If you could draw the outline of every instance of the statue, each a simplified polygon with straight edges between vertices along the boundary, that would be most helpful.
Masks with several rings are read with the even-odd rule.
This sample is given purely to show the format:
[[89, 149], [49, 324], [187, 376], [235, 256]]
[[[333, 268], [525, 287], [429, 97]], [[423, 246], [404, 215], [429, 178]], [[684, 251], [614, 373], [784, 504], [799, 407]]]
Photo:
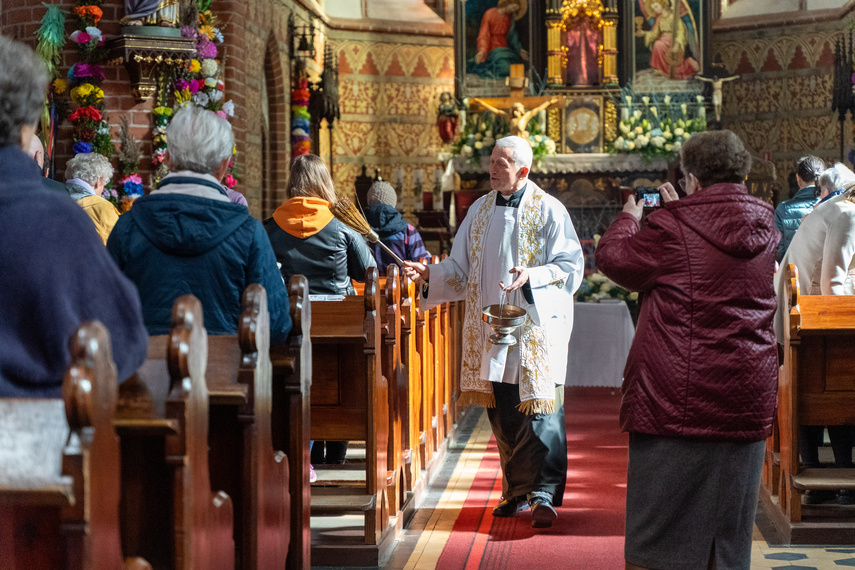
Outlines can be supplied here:
[[527, 140], [529, 135], [526, 126], [533, 116], [560, 102], [559, 98], [553, 97], [552, 99], [530, 110], [526, 111], [522, 103], [518, 102], [514, 103], [509, 112], [495, 108], [484, 101], [476, 98], [470, 100], [476, 102], [482, 106], [487, 110], [508, 120], [510, 125], [510, 134], [521, 137]]
[[440, 103], [437, 110], [437, 125], [440, 137], [444, 143], [451, 143], [456, 137], [458, 125], [458, 112], [452, 94], [446, 91], [440, 95]]
[[735, 75], [728, 77], [717, 77], [709, 78], [700, 76], [696, 76], [698, 80], [712, 84], [712, 99], [716, 120], [719, 124], [721, 119], [722, 97], [722, 86], [723, 82], [734, 80], [739, 78], [739, 75]]
[[153, 25], [172, 28], [177, 27], [179, 19], [179, 0], [125, 0], [125, 16], [119, 21], [123, 25], [130, 26]]

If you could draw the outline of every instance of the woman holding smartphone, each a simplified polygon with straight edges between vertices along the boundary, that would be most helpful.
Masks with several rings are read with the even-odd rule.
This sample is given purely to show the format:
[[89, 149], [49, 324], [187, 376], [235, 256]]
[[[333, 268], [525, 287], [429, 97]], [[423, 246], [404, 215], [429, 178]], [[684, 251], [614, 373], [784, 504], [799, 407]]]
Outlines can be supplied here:
[[744, 183], [752, 162], [740, 139], [729, 130], [695, 134], [680, 151], [687, 197], [680, 199], [669, 182], [660, 187], [664, 206], [647, 216], [646, 226], [641, 224], [643, 206], [632, 196], [598, 244], [596, 266], [618, 284], [643, 295], [637, 330], [624, 373], [621, 428], [630, 433], [625, 554], [626, 568], [749, 568], [752, 535], [766, 439], [771, 433], [776, 404], [778, 366], [773, 323], [776, 304], [773, 286], [774, 258], [780, 235], [775, 229], [772, 206], [748, 195]]

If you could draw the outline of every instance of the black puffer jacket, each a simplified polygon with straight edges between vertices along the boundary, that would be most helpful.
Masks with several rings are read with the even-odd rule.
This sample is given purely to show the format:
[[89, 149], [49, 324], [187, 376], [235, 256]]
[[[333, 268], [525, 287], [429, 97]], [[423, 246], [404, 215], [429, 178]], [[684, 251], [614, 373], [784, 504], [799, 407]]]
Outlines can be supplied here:
[[308, 279], [310, 295], [349, 295], [356, 294], [350, 279], [363, 282], [368, 268], [377, 265], [363, 238], [332, 216], [327, 201], [315, 198], [292, 198], [283, 203], [264, 224], [277, 259], [281, 266], [281, 273], [286, 282], [295, 274], [302, 274]]

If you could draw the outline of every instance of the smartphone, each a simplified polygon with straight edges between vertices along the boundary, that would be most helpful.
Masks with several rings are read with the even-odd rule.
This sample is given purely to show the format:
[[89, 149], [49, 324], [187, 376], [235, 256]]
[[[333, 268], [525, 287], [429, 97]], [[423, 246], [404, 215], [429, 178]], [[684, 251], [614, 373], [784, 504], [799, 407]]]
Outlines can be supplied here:
[[638, 186], [640, 187], [636, 187], [636, 203], [643, 204], [644, 208], [658, 208], [662, 206], [662, 199], [659, 189], [650, 187]]

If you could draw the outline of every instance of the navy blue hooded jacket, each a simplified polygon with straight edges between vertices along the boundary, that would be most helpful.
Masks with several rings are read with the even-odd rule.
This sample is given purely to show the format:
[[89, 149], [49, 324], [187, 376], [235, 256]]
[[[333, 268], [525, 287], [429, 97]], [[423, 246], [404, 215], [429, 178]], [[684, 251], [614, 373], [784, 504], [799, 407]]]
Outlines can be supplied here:
[[124, 277], [108, 254], [89, 217], [80, 206], [66, 194], [47, 189], [36, 163], [19, 148], [7, 146], [0, 148], [0, 289], [4, 293], [0, 305], [0, 397], [61, 397], [63, 376], [70, 361], [69, 339], [81, 323], [97, 319], [108, 329], [112, 343], [112, 352], [120, 382], [131, 375], [145, 360], [149, 338], [143, 325], [139, 298], [133, 284]]
[[280, 275], [270, 242], [260, 222], [250, 216], [245, 206], [203, 197], [172, 193], [160, 194], [155, 193], [137, 199], [130, 210], [121, 216], [109, 238], [107, 248], [122, 270], [138, 286], [146, 326], [151, 335], [165, 334], [170, 330], [172, 305], [178, 297], [191, 293], [202, 303], [205, 327], [210, 335], [236, 334], [240, 316], [242, 295], [248, 284], [259, 283], [266, 289], [270, 314], [271, 338], [273, 342], [284, 340], [291, 328], [287, 291]]

